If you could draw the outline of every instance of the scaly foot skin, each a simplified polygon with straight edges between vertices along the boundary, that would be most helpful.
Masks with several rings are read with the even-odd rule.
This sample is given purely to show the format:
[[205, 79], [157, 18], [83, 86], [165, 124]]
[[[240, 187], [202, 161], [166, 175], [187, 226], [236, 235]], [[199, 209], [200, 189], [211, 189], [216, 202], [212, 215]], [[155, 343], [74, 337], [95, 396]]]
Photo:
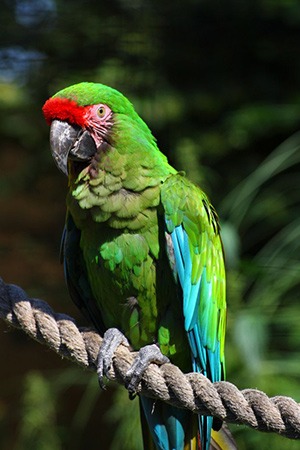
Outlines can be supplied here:
[[159, 348], [155, 343], [151, 345], [147, 345], [143, 347], [139, 350], [138, 354], [134, 362], [131, 367], [126, 374], [126, 377], [128, 381], [127, 390], [128, 388], [130, 398], [134, 398], [139, 382], [140, 382], [145, 371], [151, 363], [155, 363], [159, 365], [170, 362], [168, 358], [162, 354]]
[[115, 350], [119, 347], [120, 344], [130, 347], [129, 343], [125, 336], [116, 328], [109, 328], [104, 334], [102, 343], [100, 347], [97, 362], [97, 371], [99, 384], [102, 389], [105, 389], [105, 385], [103, 379], [107, 374], [112, 364], [112, 361]]
[[[151, 363], [155, 363], [159, 365], [170, 362], [168, 358], [162, 354], [159, 348], [155, 343], [151, 345], [147, 345], [141, 348], [138, 353], [134, 362], [126, 374], [126, 378], [128, 381], [127, 389], [131, 398], [134, 398], [139, 382], [140, 382], [145, 371]], [[116, 328], [109, 328], [104, 334], [102, 343], [99, 352], [97, 362], [97, 371], [99, 384], [102, 389], [105, 389], [104, 377], [106, 376], [111, 366], [114, 353], [121, 343], [129, 348], [131, 346], [125, 336]]]

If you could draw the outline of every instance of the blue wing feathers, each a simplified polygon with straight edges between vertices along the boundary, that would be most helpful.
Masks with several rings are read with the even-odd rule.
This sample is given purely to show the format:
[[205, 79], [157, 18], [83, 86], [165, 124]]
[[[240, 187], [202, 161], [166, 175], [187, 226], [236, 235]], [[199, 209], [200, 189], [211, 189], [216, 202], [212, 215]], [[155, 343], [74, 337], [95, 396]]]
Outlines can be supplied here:
[[[191, 366], [194, 371], [202, 373], [213, 381], [219, 381], [224, 375], [224, 341], [226, 310], [225, 295], [225, 280], [224, 265], [217, 217], [204, 193], [190, 183], [183, 177], [178, 176], [167, 179], [162, 188], [162, 202], [165, 213], [166, 232], [169, 258], [171, 267], [182, 292], [182, 304], [185, 331], [186, 331], [191, 353]], [[209, 450], [213, 418], [199, 416], [199, 429], [201, 437], [201, 450]]]
[[206, 370], [207, 356], [205, 348], [203, 346], [200, 341], [200, 335], [198, 327], [198, 325], [195, 325], [194, 329], [193, 329], [187, 333], [189, 342], [191, 349], [192, 353], [192, 357], [193, 371], [197, 372], [202, 373], [206, 376]]
[[201, 278], [196, 285], [195, 283], [194, 285], [190, 283], [190, 289], [189, 296], [186, 302], [185, 303], [184, 313], [185, 323], [185, 327], [186, 331], [193, 329], [196, 324], [197, 323], [199, 314], [198, 313], [200, 297], [199, 294], [201, 283]]
[[[216, 338], [218, 322], [218, 308], [216, 308], [215, 289], [212, 280], [212, 274], [213, 248], [211, 243], [208, 239], [200, 238], [205, 245], [201, 247], [201, 252], [198, 246], [192, 245], [196, 242], [195, 229], [194, 224], [188, 220], [188, 227], [189, 235], [185, 229], [185, 220], [184, 223], [175, 227], [171, 233], [171, 238], [174, 250], [175, 260], [175, 264], [183, 294], [183, 310], [185, 325], [192, 355], [192, 366], [194, 371], [200, 372], [209, 377], [214, 381], [220, 380], [221, 376], [220, 353], [220, 344]], [[202, 432], [202, 444], [205, 450], [209, 448], [210, 438], [212, 423], [212, 418], [208, 417], [200, 417], [199, 422]]]

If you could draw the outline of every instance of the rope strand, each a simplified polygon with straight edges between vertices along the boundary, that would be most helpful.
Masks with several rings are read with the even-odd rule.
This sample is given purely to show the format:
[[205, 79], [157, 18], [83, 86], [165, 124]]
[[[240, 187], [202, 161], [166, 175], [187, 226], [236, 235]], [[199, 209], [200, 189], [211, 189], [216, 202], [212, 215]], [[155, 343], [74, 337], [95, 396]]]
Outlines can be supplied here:
[[[171, 364], [165, 364], [160, 367], [152, 363], [146, 371], [136, 393], [162, 400], [178, 407], [188, 409], [194, 412], [217, 417], [229, 423], [242, 424], [261, 431], [274, 432], [292, 439], [300, 439], [300, 405], [289, 397], [279, 396], [269, 398], [264, 392], [254, 389], [246, 389], [241, 391], [231, 383], [225, 381], [212, 383], [205, 377], [198, 373], [183, 374], [178, 367]], [[38, 342], [45, 344], [59, 354], [84, 367], [95, 371], [97, 358], [102, 339], [95, 331], [85, 328], [77, 328], [74, 319], [64, 314], [55, 313], [45, 301], [28, 297], [22, 289], [15, 285], [5, 283], [0, 278], [0, 317], [13, 326], [21, 329]], [[126, 386], [126, 373], [134, 360], [136, 353], [130, 352], [127, 347], [120, 345], [115, 354], [108, 378]]]

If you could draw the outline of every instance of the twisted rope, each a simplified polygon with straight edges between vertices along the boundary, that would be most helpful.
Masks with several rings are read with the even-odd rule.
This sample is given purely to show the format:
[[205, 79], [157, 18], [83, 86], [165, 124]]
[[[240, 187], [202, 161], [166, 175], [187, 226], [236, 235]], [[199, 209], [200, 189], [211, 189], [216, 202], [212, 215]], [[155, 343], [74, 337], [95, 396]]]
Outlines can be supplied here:
[[[162, 400], [178, 407], [188, 409], [194, 412], [217, 417], [226, 422], [245, 425], [261, 431], [274, 432], [293, 439], [300, 439], [300, 405], [289, 397], [279, 396], [270, 398], [264, 393], [255, 389], [247, 389], [239, 391], [237, 387], [226, 381], [212, 383], [205, 377], [198, 373], [183, 374], [178, 367], [171, 364], [165, 364], [160, 367], [152, 363], [145, 373], [137, 391], [139, 393], [153, 398]], [[26, 294], [20, 287], [5, 283], [0, 278], [0, 317], [10, 324], [25, 331], [29, 336], [41, 343], [45, 344], [59, 354], [84, 367], [95, 371], [98, 352], [102, 339], [95, 331], [85, 328], [77, 328], [74, 319], [64, 314], [55, 313], [47, 303], [38, 299], [28, 298]], [[126, 373], [130, 367], [136, 354], [129, 351], [127, 347], [120, 345], [115, 354], [111, 370], [108, 375], [109, 379], [117, 381], [126, 386]]]

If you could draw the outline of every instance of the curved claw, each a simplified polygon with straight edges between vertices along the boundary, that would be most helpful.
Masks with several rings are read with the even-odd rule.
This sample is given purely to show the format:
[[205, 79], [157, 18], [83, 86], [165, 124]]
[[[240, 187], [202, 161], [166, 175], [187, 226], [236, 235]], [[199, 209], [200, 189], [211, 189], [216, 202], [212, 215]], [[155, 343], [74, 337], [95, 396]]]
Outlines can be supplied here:
[[162, 354], [159, 348], [155, 343], [151, 345], [147, 345], [143, 347], [139, 350], [138, 354], [134, 362], [131, 367], [126, 374], [128, 381], [127, 389], [129, 393], [130, 398], [134, 398], [138, 385], [140, 382], [145, 371], [151, 363], [155, 363], [159, 365], [170, 362], [166, 356]]
[[110, 369], [115, 350], [119, 347], [120, 344], [123, 344], [129, 347], [129, 343], [125, 336], [116, 328], [109, 328], [104, 334], [102, 343], [99, 350], [97, 361], [97, 369], [98, 381], [101, 389], [105, 389], [104, 378], [107, 374]]

